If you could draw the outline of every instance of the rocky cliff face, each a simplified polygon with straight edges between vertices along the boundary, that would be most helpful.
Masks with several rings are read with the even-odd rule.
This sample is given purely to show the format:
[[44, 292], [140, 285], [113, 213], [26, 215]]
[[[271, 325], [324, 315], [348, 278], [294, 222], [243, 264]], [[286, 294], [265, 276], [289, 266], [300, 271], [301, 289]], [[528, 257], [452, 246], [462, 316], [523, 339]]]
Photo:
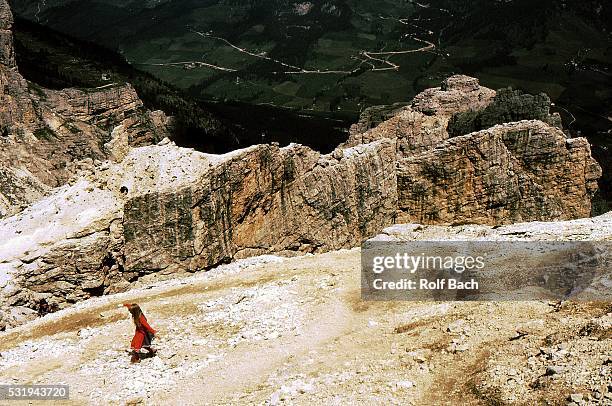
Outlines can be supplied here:
[[386, 224], [390, 224], [395, 212], [396, 202], [396, 182], [393, 160], [386, 159], [393, 147], [390, 142], [381, 142], [344, 151], [331, 156], [322, 156], [306, 147], [295, 145], [280, 149], [274, 146], [258, 146], [233, 155], [206, 171], [196, 183], [171, 193], [154, 193], [135, 196], [127, 201], [123, 220], [125, 241], [126, 269], [134, 272], [181, 267], [191, 270], [202, 269], [231, 259], [268, 253], [288, 254], [325, 251], [358, 245], [362, 239]]
[[[556, 126], [537, 120], [508, 123], [463, 136], [451, 137], [448, 130], [450, 120], [458, 113], [482, 111], [496, 100], [496, 91], [479, 86], [477, 79], [459, 75], [447, 79], [440, 88], [427, 90], [417, 96], [409, 106], [398, 109], [392, 117], [370, 130], [364, 120], [354, 127], [345, 146], [357, 145], [383, 139], [395, 140], [398, 163], [398, 194], [399, 212], [398, 221], [432, 224], [476, 223], [497, 225], [520, 221], [559, 220], [590, 216], [591, 198], [597, 189], [597, 181], [602, 175], [601, 168], [592, 157], [589, 144], [585, 138], [570, 139]], [[547, 105], [542, 117], [555, 124], [557, 117], [549, 115]]]
[[126, 138], [115, 146], [114, 160], [86, 172], [19, 214], [0, 222], [0, 287], [5, 305], [4, 322], [10, 326], [49, 309], [58, 309], [89, 297], [128, 289], [131, 282], [152, 273], [194, 272], [238, 258], [269, 253], [291, 255], [352, 247], [396, 222], [501, 224], [521, 220], [548, 220], [588, 216], [589, 196], [601, 171], [588, 154], [588, 145], [584, 139], [566, 139], [562, 132], [541, 122], [526, 121], [502, 126], [445, 141], [430, 149], [423, 147], [407, 158], [398, 158], [397, 139], [383, 138], [367, 144], [340, 148], [326, 156], [296, 144], [283, 148], [272, 145], [261, 145], [219, 156], [199, 153], [165, 141], [158, 145], [129, 149]]
[[[0, 1], [0, 171], [12, 174], [0, 180], [0, 218], [17, 212], [40, 197], [46, 189], [64, 184], [79, 166], [89, 165], [109, 158], [109, 152], [104, 145], [124, 132], [130, 145], [143, 145], [155, 142], [167, 135], [168, 120], [160, 113], [151, 113], [146, 110], [131, 85], [115, 85], [100, 89], [85, 90], [67, 89], [60, 91], [47, 90], [25, 80], [19, 73], [15, 63], [11, 29], [12, 15], [5, 0]], [[34, 193], [20, 192], [29, 189]]]
[[488, 106], [492, 101], [496, 94], [493, 90], [480, 86], [478, 79], [462, 75], [455, 75], [445, 80], [440, 88], [436, 88], [428, 89], [416, 96], [412, 103], [412, 109], [428, 115], [449, 116], [454, 114], [471, 110], [479, 110]]
[[396, 108], [384, 115], [391, 116], [372, 129], [370, 122], [370, 111], [355, 125], [351, 129], [349, 139], [344, 145], [349, 146], [371, 142], [378, 139], [387, 138], [397, 140], [398, 157], [403, 157], [430, 149], [449, 138], [447, 129], [449, 122], [454, 114], [472, 110], [480, 110], [488, 106], [495, 99], [496, 92], [480, 85], [477, 79], [461, 75], [456, 75], [445, 80], [440, 88], [428, 89], [416, 96], [414, 100], [408, 106]]
[[13, 43], [12, 33], [11, 30], [13, 22], [13, 17], [9, 6], [6, 1], [2, 0], [0, 3], [0, 64], [4, 65], [10, 68], [14, 67], [15, 63]]
[[[213, 156], [182, 149], [170, 144], [133, 149], [119, 164], [108, 164], [94, 173], [61, 188], [44, 200], [0, 223], [4, 238], [0, 245], [0, 280], [5, 303], [28, 314], [28, 309], [60, 308], [95, 295], [126, 289], [131, 281], [153, 272], [195, 271], [237, 258], [267, 253], [291, 254], [326, 251], [358, 245], [364, 239], [393, 223], [397, 206], [395, 166], [393, 142], [385, 140], [323, 156], [303, 146], [294, 145], [284, 148], [262, 145], [222, 156]], [[4, 317], [10, 322], [20, 318], [7, 309]]]
[[591, 197], [597, 189], [597, 181], [602, 175], [601, 169], [591, 156], [589, 143], [583, 138], [569, 139], [558, 129], [538, 121], [524, 121], [494, 127], [488, 130], [450, 139], [434, 148], [400, 160], [398, 164], [398, 179], [400, 222], [414, 222], [426, 224], [475, 223], [496, 225], [525, 221], [550, 220], [562, 220], [589, 216], [591, 211]]
[[209, 155], [174, 146], [167, 139], [157, 145], [132, 147], [156, 138], [166, 121], [162, 113], [148, 113], [128, 85], [86, 92], [76, 90], [52, 91], [37, 88], [23, 80], [14, 69], [2, 64], [0, 74], [5, 82], [1, 115], [4, 128], [0, 158], [1, 215], [38, 199], [19, 214], [0, 220], [0, 295], [3, 305], [0, 327], [13, 325], [90, 297], [128, 289], [133, 281], [153, 273], [193, 272], [238, 258], [269, 253], [288, 255], [320, 252], [357, 246], [365, 239], [400, 221], [433, 224], [477, 223], [497, 225], [518, 221], [571, 219], [590, 215], [590, 199], [601, 171], [583, 138], [567, 139], [562, 131], [538, 120], [509, 123], [451, 139], [446, 128], [455, 113], [486, 108], [496, 96], [494, 91], [479, 86], [476, 79], [460, 76], [449, 78], [441, 88], [426, 90], [408, 106], [395, 109], [389, 119], [372, 129], [364, 120], [353, 128], [349, 141], [326, 156], [303, 146], [260, 145], [223, 155]]

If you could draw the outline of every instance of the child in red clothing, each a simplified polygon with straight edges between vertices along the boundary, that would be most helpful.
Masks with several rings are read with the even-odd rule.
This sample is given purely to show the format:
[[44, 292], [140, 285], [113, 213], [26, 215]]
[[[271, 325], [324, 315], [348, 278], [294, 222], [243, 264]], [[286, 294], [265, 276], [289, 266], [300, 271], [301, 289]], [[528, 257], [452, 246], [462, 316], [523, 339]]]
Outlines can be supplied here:
[[147, 320], [138, 304], [124, 304], [128, 309], [131, 314], [136, 329], [135, 334], [131, 342], [131, 347], [132, 351], [131, 362], [134, 363], [140, 362], [139, 352], [142, 347], [152, 355], [158, 351], [151, 347], [152, 341], [156, 333], [156, 331], [148, 324]]

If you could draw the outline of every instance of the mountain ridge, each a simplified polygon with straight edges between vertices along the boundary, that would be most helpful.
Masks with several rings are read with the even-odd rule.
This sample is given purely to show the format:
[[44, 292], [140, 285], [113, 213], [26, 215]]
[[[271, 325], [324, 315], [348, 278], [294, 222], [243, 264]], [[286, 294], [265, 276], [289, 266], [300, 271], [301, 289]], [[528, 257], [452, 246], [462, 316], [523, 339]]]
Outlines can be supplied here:
[[[610, 51], [612, 7], [602, 0], [537, 1], [433, 0], [427, 3], [386, 1], [316, 0], [306, 2], [278, 1], [235, 2], [175, 0], [171, 2], [106, 1], [98, 3], [110, 13], [106, 18], [82, 2], [47, 2], [37, 17], [41, 22], [120, 50], [131, 63], [187, 91], [195, 98], [215, 101], [213, 106], [232, 123], [240, 120], [240, 111], [256, 103], [294, 108], [298, 115], [242, 123], [239, 132], [257, 127], [240, 146], [264, 141], [299, 142], [329, 153], [336, 145], [310, 142], [308, 134], [292, 129], [291, 122], [300, 119], [300, 111], [313, 120], [325, 111], [326, 118], [340, 118], [340, 126], [350, 126], [350, 119], [370, 106], [400, 103], [456, 73], [478, 77], [482, 84], [494, 89], [507, 87], [533, 94], [547, 93], [553, 102], [552, 109], [560, 114], [567, 130], [575, 136], [586, 136], [593, 146], [593, 153], [605, 168], [601, 196], [603, 206], [612, 201], [612, 137], [610, 74], [612, 70], [612, 55]], [[325, 119], [308, 131], [323, 132], [337, 144], [345, 140], [332, 121]], [[37, 1], [13, 2], [27, 17], [36, 20]], [[78, 20], [93, 21], [82, 29], [87, 29], [102, 21], [101, 30], [95, 34], [80, 31]], [[258, 106], [249, 116], [273, 115], [274, 111], [260, 111]], [[266, 130], [266, 123], [283, 123], [276, 131]], [[221, 105], [237, 100], [247, 103], [225, 108]], [[304, 128], [310, 120], [304, 120], [296, 127]]]
[[[496, 91], [482, 87], [475, 78], [452, 76], [439, 88], [429, 89], [372, 130], [355, 125], [348, 141], [327, 155], [295, 143], [282, 148], [274, 144], [260, 144], [221, 155], [206, 154], [177, 146], [166, 138], [156, 145], [131, 148], [122, 130], [113, 135], [112, 160], [91, 166], [20, 213], [0, 221], [0, 230], [6, 237], [0, 248], [0, 262], [7, 281], [3, 291], [7, 326], [21, 323], [24, 319], [12, 317], [11, 306], [29, 316], [49, 306], [57, 310], [91, 297], [127, 290], [140, 279], [158, 273], [167, 275], [204, 270], [237, 259], [268, 254], [290, 256], [350, 248], [399, 221], [427, 224], [459, 224], [474, 223], [497, 225], [528, 221], [555, 221], [588, 217], [601, 169], [591, 156], [589, 143], [583, 138], [569, 138], [558, 128], [536, 119], [498, 125], [479, 132], [453, 137], [446, 130], [454, 114], [493, 104]], [[72, 253], [67, 262], [64, 252]]]

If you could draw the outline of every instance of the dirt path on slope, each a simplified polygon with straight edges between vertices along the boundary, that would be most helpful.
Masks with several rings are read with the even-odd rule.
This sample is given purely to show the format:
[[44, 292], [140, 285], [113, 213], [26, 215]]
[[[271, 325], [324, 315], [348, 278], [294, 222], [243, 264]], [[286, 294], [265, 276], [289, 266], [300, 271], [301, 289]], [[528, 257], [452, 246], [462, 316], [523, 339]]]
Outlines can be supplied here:
[[[166, 283], [160, 283], [122, 294], [93, 299], [0, 335], [0, 383], [64, 383], [70, 386], [72, 400], [63, 404], [195, 404], [415, 404], [517, 404], [545, 399], [563, 400], [570, 392], [593, 393], [592, 381], [605, 386], [607, 378], [598, 375], [612, 351], [611, 339], [599, 330], [611, 316], [609, 306], [553, 306], [547, 302], [469, 303], [363, 302], [360, 297], [359, 252], [355, 250], [288, 259], [273, 259], [240, 268], [235, 263], [221, 270]], [[121, 302], [139, 302], [153, 326], [159, 330], [158, 356], [131, 366], [126, 351], [134, 328]], [[548, 363], [574, 363], [586, 378], [576, 377], [569, 368], [550, 381], [542, 380]], [[560, 350], [568, 352], [558, 359], [553, 359]]]

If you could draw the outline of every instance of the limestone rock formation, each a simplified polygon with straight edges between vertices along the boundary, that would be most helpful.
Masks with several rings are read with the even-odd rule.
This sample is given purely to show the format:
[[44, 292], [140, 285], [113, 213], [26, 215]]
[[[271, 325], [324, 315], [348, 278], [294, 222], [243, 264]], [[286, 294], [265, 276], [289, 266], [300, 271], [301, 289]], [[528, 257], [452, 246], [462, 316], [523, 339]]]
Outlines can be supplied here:
[[4, 166], [0, 166], [0, 195], [0, 218], [9, 213], [11, 208], [23, 208], [31, 202], [37, 201], [45, 195], [51, 188], [42, 183], [26, 169]]
[[[9, 99], [7, 119], [3, 120], [3, 133], [0, 137], [0, 166], [30, 173], [35, 180], [51, 187], [62, 186], [73, 174], [77, 167], [108, 159], [112, 152], [103, 146], [112, 142], [115, 137], [124, 135], [129, 145], [145, 145], [158, 140], [167, 134], [168, 119], [158, 113], [153, 115], [145, 110], [132, 87], [128, 85], [88, 93], [74, 90], [58, 91], [43, 90], [40, 94], [29, 94], [25, 81], [13, 73], [13, 81], [9, 78], [8, 93], [0, 96]], [[20, 200], [16, 195], [6, 194], [3, 199], [7, 204], [0, 206], [0, 216], [17, 212], [33, 200]], [[12, 185], [1, 185], [0, 190], [11, 189]]]
[[362, 134], [369, 130], [377, 127], [382, 123], [392, 118], [408, 104], [406, 103], [396, 103], [391, 105], [373, 106], [366, 108], [361, 113], [358, 122], [354, 124], [350, 127], [350, 134]]
[[0, 3], [0, 64], [11, 68], [15, 66], [15, 62], [14, 53], [12, 33], [11, 30], [13, 22], [13, 18], [12, 13], [8, 4], [5, 0], [1, 0]]
[[585, 138], [568, 139], [558, 127], [556, 117], [549, 115], [547, 97], [540, 97], [543, 111], [538, 114], [550, 124], [535, 120], [504, 124], [465, 136], [451, 137], [448, 131], [450, 121], [457, 113], [482, 111], [497, 101], [495, 92], [479, 85], [476, 79], [458, 75], [447, 79], [440, 88], [427, 90], [416, 96], [411, 105], [397, 110], [395, 115], [374, 128], [364, 130], [366, 120], [353, 128], [350, 137], [343, 147], [371, 142], [381, 139], [395, 139], [398, 163], [399, 221], [432, 224], [476, 223], [489, 224], [505, 224], [518, 221], [559, 220], [590, 216], [591, 199], [597, 188], [597, 181], [602, 175], [601, 168], [591, 156], [590, 146]]
[[[426, 90], [409, 105], [374, 111], [351, 130], [349, 140], [326, 156], [301, 145], [259, 145], [223, 155], [209, 155], [176, 146], [166, 139], [156, 145], [148, 145], [167, 133], [168, 120], [162, 112], [147, 112], [129, 84], [84, 91], [72, 89], [50, 91], [23, 80], [13, 63], [9, 22], [0, 29], [3, 47], [0, 78], [0, 329], [94, 296], [128, 289], [131, 283], [148, 274], [199, 271], [235, 259], [256, 255], [313, 253], [352, 247], [398, 221], [444, 224], [475, 223], [498, 225], [516, 221], [573, 219], [590, 215], [590, 199], [602, 170], [591, 157], [588, 143], [583, 138], [567, 139], [561, 130], [537, 120], [509, 123], [460, 137], [449, 138], [448, 125], [453, 115], [470, 110], [482, 110], [492, 103], [496, 92], [480, 86], [475, 78], [452, 76], [440, 88]], [[11, 17], [5, 0], [0, 0], [0, 14]], [[371, 129], [375, 114], [386, 120]]]
[[212, 167], [201, 180], [191, 187], [168, 194], [154, 193], [132, 198], [127, 202], [124, 218], [127, 268], [136, 270], [159, 269], [171, 267], [185, 259], [184, 267], [188, 269], [201, 269], [230, 259], [267, 253], [318, 252], [354, 246], [385, 224], [390, 224], [395, 214], [397, 198], [393, 159], [387, 159], [394, 146], [388, 141], [348, 149], [331, 156], [322, 156], [306, 147], [295, 145], [280, 149], [274, 146], [260, 146], [242, 151]]
[[551, 114], [551, 100], [549, 96], [543, 93], [536, 95], [526, 94], [521, 91], [510, 88], [505, 88], [498, 91], [493, 101], [483, 108], [454, 113], [446, 129], [451, 137], [463, 135], [483, 130], [501, 124], [526, 120], [539, 120], [562, 129], [562, 119], [558, 113]]
[[491, 103], [496, 94], [493, 90], [480, 86], [478, 79], [462, 75], [455, 75], [445, 80], [439, 89], [436, 88], [428, 89], [416, 96], [412, 103], [412, 108], [416, 111], [429, 115], [449, 116], [458, 113], [470, 110], [479, 110], [486, 107]]
[[497, 126], [480, 132], [450, 139], [434, 148], [398, 161], [399, 222], [417, 222], [426, 224], [457, 223], [504, 224], [525, 221], [550, 220], [564, 220], [589, 216], [591, 212], [591, 197], [597, 189], [597, 181], [602, 175], [601, 168], [591, 156], [590, 146], [585, 138], [567, 139], [561, 130], [539, 121], [524, 121]]
[[[200, 270], [238, 258], [269, 253], [288, 255], [352, 247], [398, 221], [432, 223], [468, 223], [498, 224], [522, 220], [550, 220], [589, 216], [589, 198], [601, 169], [590, 157], [588, 144], [582, 139], [566, 139], [562, 132], [539, 121], [524, 121], [448, 140], [435, 147], [398, 160], [396, 141], [386, 137], [371, 143], [338, 149], [326, 156], [299, 145], [288, 146], [260, 145], [218, 156], [177, 147], [165, 139], [160, 145], [135, 148], [96, 168], [85, 168], [85, 173], [17, 215], [0, 222], [0, 288], [6, 305], [38, 310], [61, 308], [89, 297], [129, 288], [131, 282], [152, 272], [170, 273]], [[10, 325], [19, 322], [10, 316], [4, 321]], [[438, 210], [436, 216], [429, 216], [430, 210]]]
[[[142, 102], [132, 87], [128, 84], [88, 90], [65, 89], [58, 91], [45, 89], [27, 81], [19, 74], [15, 61], [12, 40], [12, 15], [6, 0], [0, 0], [0, 171], [12, 174], [0, 179], [0, 218], [16, 213], [37, 199], [45, 189], [63, 185], [73, 173], [77, 167], [108, 159], [110, 153], [103, 146], [112, 140], [113, 130], [120, 126], [120, 130], [126, 134], [129, 145], [145, 145], [158, 141], [168, 134], [169, 121], [161, 112], [151, 113], [144, 109]], [[28, 188], [32, 185], [40, 185], [32, 189], [33, 193], [18, 192]]]
[[5, 304], [40, 309], [50, 306], [60, 308], [88, 297], [127, 288], [130, 282], [150, 272], [197, 271], [236, 258], [267, 253], [284, 254], [327, 251], [359, 245], [362, 240], [393, 223], [397, 206], [394, 146], [388, 139], [322, 156], [306, 147], [295, 145], [282, 148], [272, 145], [261, 145], [221, 156], [208, 155], [176, 147], [167, 141], [160, 145], [133, 149], [119, 164], [108, 163], [89, 175], [61, 188], [21, 213], [0, 222], [3, 238], [0, 244], [0, 287]]
[[428, 89], [416, 96], [410, 105], [391, 109], [390, 117], [372, 129], [370, 123], [371, 112], [367, 110], [358, 123], [351, 128], [349, 139], [343, 146], [359, 145], [383, 138], [397, 139], [398, 156], [403, 157], [430, 149], [449, 138], [447, 127], [453, 115], [462, 112], [479, 110], [488, 106], [494, 99], [496, 92], [480, 85], [477, 79], [461, 75], [455, 75], [445, 80], [440, 88]]
[[361, 133], [351, 133], [348, 141], [342, 146], [346, 147], [373, 142], [382, 139], [388, 139], [395, 140], [398, 158], [408, 156], [416, 152], [420, 152], [428, 150], [440, 143], [448, 139], [447, 128], [449, 117], [445, 116], [428, 116], [409, 107], [400, 110], [392, 117], [374, 128]]
[[[550, 114], [551, 99], [545, 94], [533, 96], [509, 89], [501, 89], [499, 93], [480, 85], [477, 79], [461, 75], [455, 75], [445, 80], [439, 88], [428, 89], [417, 95], [408, 106], [393, 105], [366, 109], [360, 118], [359, 122], [351, 127], [350, 136], [344, 146], [360, 145], [382, 138], [397, 139], [398, 158], [402, 158], [431, 149], [449, 138], [492, 127], [495, 125], [524, 120], [540, 120], [558, 128], [562, 128], [559, 114]], [[471, 127], [479, 127], [469, 131], [459, 131]]]

